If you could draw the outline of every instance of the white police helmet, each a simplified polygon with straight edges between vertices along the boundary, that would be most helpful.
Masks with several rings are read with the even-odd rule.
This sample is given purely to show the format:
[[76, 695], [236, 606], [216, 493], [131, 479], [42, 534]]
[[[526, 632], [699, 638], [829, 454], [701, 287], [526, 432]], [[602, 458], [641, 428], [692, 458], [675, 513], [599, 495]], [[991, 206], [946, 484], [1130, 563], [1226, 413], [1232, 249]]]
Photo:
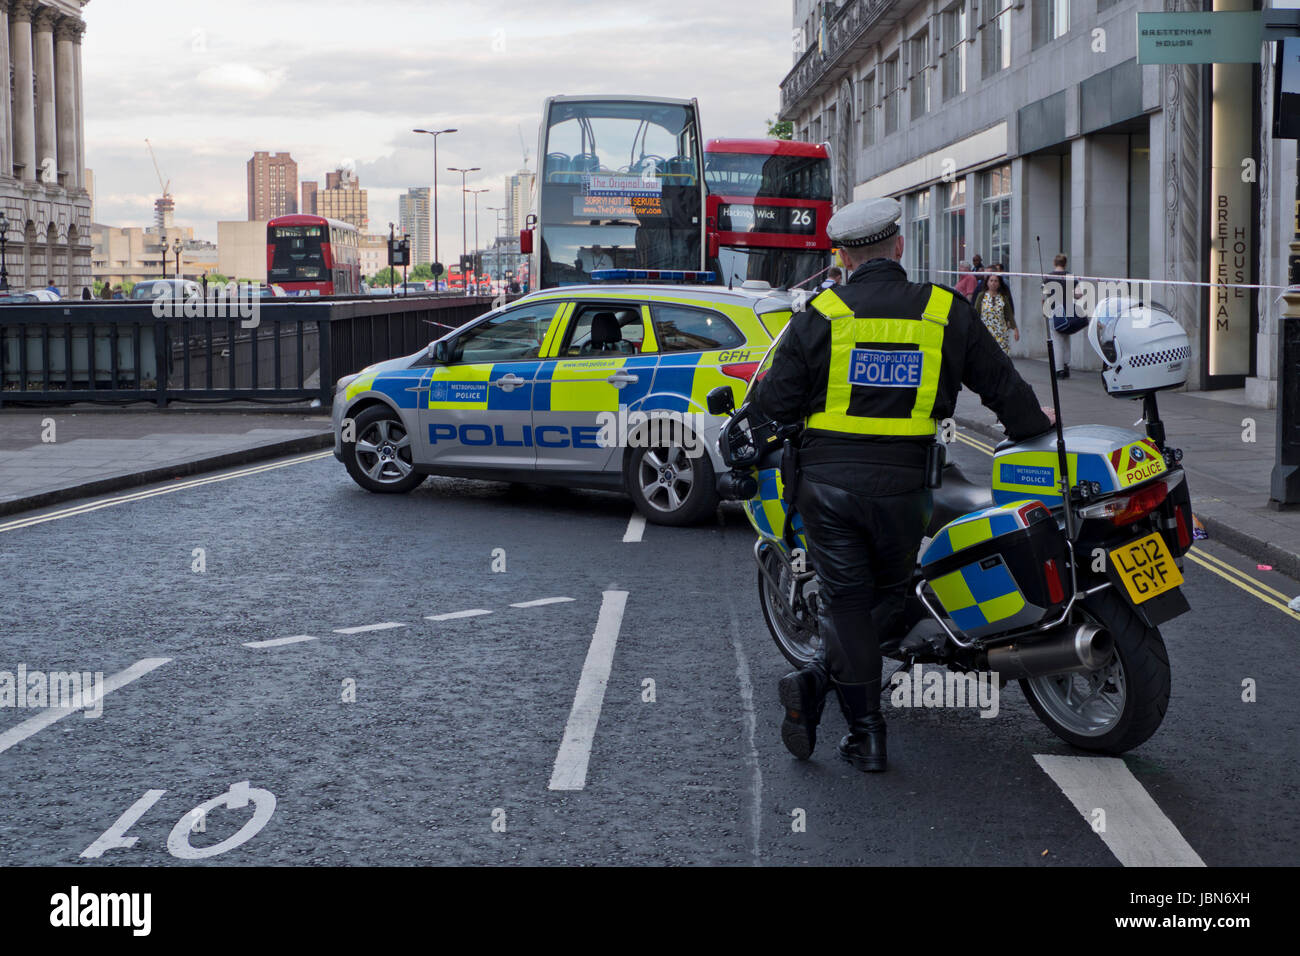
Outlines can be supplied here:
[[1087, 340], [1103, 362], [1102, 378], [1107, 392], [1114, 397], [1138, 397], [1161, 390], [1179, 387], [1185, 383], [1189, 371], [1191, 352], [1187, 334], [1170, 313], [1160, 306], [1122, 297], [1110, 297], [1099, 302], [1089, 323]]

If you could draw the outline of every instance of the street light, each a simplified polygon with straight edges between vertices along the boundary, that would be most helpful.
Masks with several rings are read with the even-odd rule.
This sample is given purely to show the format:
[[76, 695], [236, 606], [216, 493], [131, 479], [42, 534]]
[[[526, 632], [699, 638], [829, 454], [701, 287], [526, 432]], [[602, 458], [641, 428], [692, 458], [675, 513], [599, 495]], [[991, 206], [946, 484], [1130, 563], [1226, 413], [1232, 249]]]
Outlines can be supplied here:
[[[501, 215], [506, 209], [506, 207], [485, 207], [488, 211], [492, 211], [496, 214], [494, 217], [494, 230], [495, 266], [494, 273], [499, 284], [502, 280], [501, 271]], [[501, 284], [501, 290], [504, 291], [504, 284]]]
[[[462, 264], [467, 254], [467, 211], [466, 188], [466, 177], [469, 172], [480, 171], [479, 167], [464, 168], [448, 167], [448, 171], [462, 173], [462, 231], [463, 235], [462, 244]], [[462, 267], [462, 290], [467, 292], [465, 269]]]
[[[438, 250], [438, 209], [437, 162], [437, 137], [442, 134], [458, 132], [456, 128], [437, 130], [413, 129], [413, 133], [430, 135], [433, 137], [434, 149], [433, 163], [434, 167], [433, 194], [433, 218], [434, 262], [441, 266]], [[435, 289], [436, 285], [437, 275], [435, 275]]]
[[176, 269], [175, 276], [177, 280], [181, 279], [181, 259], [182, 243], [180, 237], [175, 237], [173, 241], [173, 249], [176, 261]]
[[7, 258], [6, 254], [7, 234], [9, 227], [9, 222], [4, 210], [0, 210], [0, 292], [8, 291]]
[[[481, 254], [481, 249], [479, 241], [479, 232], [478, 227], [479, 223], [478, 202], [478, 194], [490, 191], [488, 187], [473, 189], [467, 191], [475, 195], [475, 241], [476, 257]], [[476, 279], [476, 287], [478, 283], [478, 268], [475, 269]]]

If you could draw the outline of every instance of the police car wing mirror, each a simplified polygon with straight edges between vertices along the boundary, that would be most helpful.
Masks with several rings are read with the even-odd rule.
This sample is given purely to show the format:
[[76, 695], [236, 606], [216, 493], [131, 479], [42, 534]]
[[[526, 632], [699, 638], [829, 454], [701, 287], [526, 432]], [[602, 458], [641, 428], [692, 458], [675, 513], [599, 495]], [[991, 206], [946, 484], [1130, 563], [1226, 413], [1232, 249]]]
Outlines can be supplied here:
[[429, 344], [428, 352], [429, 358], [433, 361], [440, 364], [447, 364], [448, 361], [449, 351], [447, 342], [441, 340]]
[[720, 385], [709, 391], [706, 398], [706, 404], [710, 414], [720, 416], [730, 415], [735, 410], [734, 397], [731, 387], [727, 385]]

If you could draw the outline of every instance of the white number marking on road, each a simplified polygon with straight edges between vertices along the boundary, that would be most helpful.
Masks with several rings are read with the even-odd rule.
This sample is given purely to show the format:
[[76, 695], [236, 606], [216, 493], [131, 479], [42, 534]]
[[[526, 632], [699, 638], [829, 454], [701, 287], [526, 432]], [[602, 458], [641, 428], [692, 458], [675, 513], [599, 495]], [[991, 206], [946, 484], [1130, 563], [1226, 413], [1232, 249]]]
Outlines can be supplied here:
[[[167, 840], [168, 851], [176, 858], [188, 860], [204, 859], [228, 852], [251, 839], [268, 823], [276, 807], [276, 799], [270, 791], [250, 787], [249, 780], [231, 784], [228, 791], [194, 808], [178, 820]], [[211, 811], [222, 805], [230, 809], [242, 809], [251, 801], [254, 805], [254, 815], [233, 835], [216, 844], [199, 848], [193, 847], [189, 838], [197, 821], [206, 820]]]
[[574, 701], [554, 766], [548, 789], [570, 791], [584, 789], [591, 749], [605, 694], [628, 594], [624, 591], [605, 591], [596, 626], [580, 678]]
[[[65, 717], [83, 708], [60, 707], [47, 709], [0, 734], [0, 754]], [[124, 670], [105, 679], [103, 683], [103, 695], [110, 693], [134, 681], [155, 669], [169, 662], [171, 658], [147, 658], [134, 664]]]
[[165, 794], [166, 790], [152, 788], [128, 808], [113, 825], [79, 855], [83, 858], [98, 858], [108, 850], [118, 848], [130, 848], [136, 844], [138, 837], [124, 837], [127, 831]]
[[383, 623], [350, 627], [346, 628], [334, 629], [333, 633], [347, 635], [406, 627], [406, 624], [397, 622], [387, 622]]
[[644, 516], [638, 512], [634, 512], [631, 516], [626, 530], [622, 540], [625, 543], [638, 543], [642, 541], [643, 536], [646, 526], [646, 520]]
[[552, 604], [570, 602], [576, 600], [571, 597], [552, 597], [510, 604], [510, 606], [516, 608], [528, 608]]
[[436, 615], [426, 616], [425, 620], [438, 621], [458, 619], [491, 614], [491, 610], [479, 609], [461, 611], [445, 613]]
[[1121, 759], [1043, 755], [1035, 755], [1034, 759], [1060, 788], [1078, 811], [1089, 821], [1095, 809], [1105, 809], [1106, 828], [1098, 834], [1123, 866], [1179, 866], [1200, 867], [1206, 865]]
[[249, 648], [266, 648], [275, 647], [317, 640], [316, 637], [308, 635], [293, 636], [262, 641], [247, 642], [242, 645]]

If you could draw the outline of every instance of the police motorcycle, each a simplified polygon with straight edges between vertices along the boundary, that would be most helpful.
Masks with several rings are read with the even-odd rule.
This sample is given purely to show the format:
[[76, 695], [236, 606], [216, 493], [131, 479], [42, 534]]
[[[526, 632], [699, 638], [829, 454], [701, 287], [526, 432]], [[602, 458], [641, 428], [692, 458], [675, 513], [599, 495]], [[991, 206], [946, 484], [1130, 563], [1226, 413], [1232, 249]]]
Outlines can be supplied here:
[[[902, 635], [882, 635], [881, 652], [907, 669], [918, 663], [940, 665], [957, 672], [996, 672], [1000, 685], [1016, 679], [1036, 714], [1058, 737], [1083, 750], [1118, 755], [1143, 743], [1160, 727], [1170, 696], [1170, 667], [1159, 625], [1190, 610], [1182, 591], [1182, 558], [1193, 543], [1193, 518], [1181, 450], [1167, 446], [1156, 393], [1184, 384], [1190, 357], [1186, 333], [1166, 310], [1131, 299], [1113, 298], [1100, 302], [1088, 326], [1088, 341], [1103, 360], [1102, 382], [1110, 396], [1142, 401], [1145, 433], [1095, 424], [1063, 428], [1055, 380], [1056, 431], [1018, 444], [1005, 440], [996, 446], [990, 491], [973, 484], [953, 462], [943, 465], [930, 525], [920, 550]], [[819, 614], [818, 583], [798, 513], [786, 507], [781, 462], [786, 442], [798, 442], [800, 428], [767, 421], [747, 399], [735, 409], [729, 386], [709, 393], [709, 412], [730, 416], [718, 440], [727, 471], [717, 479], [721, 498], [740, 501], [757, 535], [758, 597], [766, 624], [783, 655], [798, 668], [817, 657], [828, 622]], [[752, 381], [758, 382], [773, 360], [777, 338]]]

